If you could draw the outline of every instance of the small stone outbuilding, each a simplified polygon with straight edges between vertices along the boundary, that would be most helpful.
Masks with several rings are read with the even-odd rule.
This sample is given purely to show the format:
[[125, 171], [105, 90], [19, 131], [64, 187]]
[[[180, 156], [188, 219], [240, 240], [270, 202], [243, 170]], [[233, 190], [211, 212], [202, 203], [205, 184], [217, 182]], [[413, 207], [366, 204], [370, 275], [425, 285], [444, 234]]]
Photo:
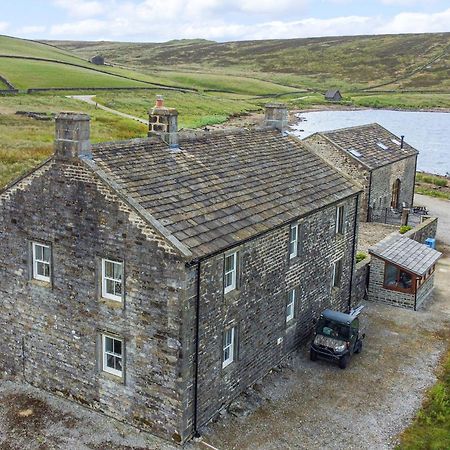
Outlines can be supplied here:
[[325, 99], [328, 101], [338, 102], [342, 100], [343, 97], [338, 89], [329, 89], [325, 94]]
[[97, 65], [103, 65], [105, 64], [105, 60], [103, 56], [101, 55], [94, 55], [90, 60], [91, 63]]
[[426, 302], [431, 296], [434, 284], [434, 277], [435, 265], [442, 254], [435, 250], [410, 238], [398, 234], [394, 234], [387, 237], [368, 250], [371, 256], [368, 295], [369, 300], [381, 302], [416, 310]]
[[361, 197], [360, 216], [360, 221], [384, 221], [387, 214], [392, 210], [398, 211], [404, 207], [408, 208], [412, 206], [413, 202], [416, 166], [418, 151], [404, 141], [403, 137], [398, 137], [377, 123], [315, 133], [304, 140], [315, 152], [363, 187], [363, 193]]

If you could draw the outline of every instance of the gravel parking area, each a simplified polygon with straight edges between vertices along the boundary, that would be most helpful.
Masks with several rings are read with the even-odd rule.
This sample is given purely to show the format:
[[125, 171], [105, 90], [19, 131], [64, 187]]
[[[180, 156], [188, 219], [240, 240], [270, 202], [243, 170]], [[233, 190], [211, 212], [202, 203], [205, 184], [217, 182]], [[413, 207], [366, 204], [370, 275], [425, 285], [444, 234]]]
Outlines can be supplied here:
[[366, 337], [363, 352], [354, 356], [346, 370], [341, 370], [335, 365], [326, 361], [310, 362], [306, 346], [296, 353], [279, 373], [274, 372], [234, 404], [231, 411], [206, 430], [204, 439], [218, 449], [254, 449], [269, 450], [292, 449], [389, 449], [395, 446], [398, 435], [414, 417], [423, 399], [425, 390], [436, 381], [434, 372], [444, 350], [449, 343], [450, 317], [450, 287], [448, 280], [450, 273], [450, 249], [446, 248], [446, 258], [441, 259], [436, 271], [436, 284], [433, 301], [424, 309], [416, 312], [369, 302], [364, 313], [367, 319]]
[[[306, 346], [243, 395], [215, 422], [204, 430], [203, 442], [189, 443], [187, 450], [202, 450], [210, 448], [205, 442], [220, 450], [345, 449], [389, 449], [395, 445], [397, 436], [411, 421], [420, 406], [426, 389], [435, 382], [435, 369], [444, 350], [448, 344], [450, 325], [450, 248], [447, 247], [436, 271], [436, 285], [434, 299], [426, 308], [417, 312], [372, 303], [368, 303], [365, 312], [367, 323], [363, 352], [354, 357], [345, 371], [326, 361], [310, 362]], [[0, 450], [88, 449], [103, 450], [114, 449], [133, 450], [172, 450], [179, 448], [148, 434], [63, 399], [25, 385], [3, 380], [0, 384]]]

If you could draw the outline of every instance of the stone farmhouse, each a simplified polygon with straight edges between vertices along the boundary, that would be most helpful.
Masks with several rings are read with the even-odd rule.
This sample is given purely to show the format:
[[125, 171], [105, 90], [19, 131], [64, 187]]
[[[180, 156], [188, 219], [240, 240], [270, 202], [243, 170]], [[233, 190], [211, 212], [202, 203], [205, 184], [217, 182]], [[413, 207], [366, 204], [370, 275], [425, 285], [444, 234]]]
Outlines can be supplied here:
[[363, 192], [361, 198], [360, 221], [379, 221], [386, 215], [386, 211], [391, 209], [398, 210], [411, 207], [413, 203], [415, 176], [418, 151], [406, 143], [403, 137], [399, 138], [378, 124], [372, 124], [316, 133], [304, 139], [312, 150], [331, 163], [339, 170], [346, 174], [363, 187]]
[[265, 125], [259, 128], [185, 133], [177, 132], [177, 111], [164, 107], [161, 98], [150, 114], [149, 138], [90, 145], [90, 116], [63, 112], [56, 119], [55, 153], [50, 159], [0, 192], [0, 333], [3, 344], [0, 356], [0, 374], [20, 377], [38, 386], [179, 443], [185, 442], [230, 401], [274, 367], [310, 333], [314, 319], [327, 307], [343, 311], [349, 309], [356, 244], [359, 188], [314, 153], [302, 141], [285, 133], [287, 111], [276, 103], [267, 107]]

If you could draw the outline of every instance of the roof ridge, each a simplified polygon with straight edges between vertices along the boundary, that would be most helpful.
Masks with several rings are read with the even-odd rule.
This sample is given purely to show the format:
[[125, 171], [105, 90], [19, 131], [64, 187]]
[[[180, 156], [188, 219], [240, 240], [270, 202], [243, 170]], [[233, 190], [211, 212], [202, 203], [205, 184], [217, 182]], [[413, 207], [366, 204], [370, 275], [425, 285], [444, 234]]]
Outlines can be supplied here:
[[111, 179], [104, 170], [99, 167], [92, 159], [81, 157], [80, 160], [93, 172], [111, 189], [117, 194], [119, 198], [129, 206], [134, 209], [137, 214], [149, 225], [172, 245], [176, 249], [181, 253], [183, 257], [193, 257], [192, 253], [187, 246], [182, 243], [174, 236], [151, 214], [145, 209], [135, 200], [127, 194], [124, 191], [118, 184], [118, 183]]

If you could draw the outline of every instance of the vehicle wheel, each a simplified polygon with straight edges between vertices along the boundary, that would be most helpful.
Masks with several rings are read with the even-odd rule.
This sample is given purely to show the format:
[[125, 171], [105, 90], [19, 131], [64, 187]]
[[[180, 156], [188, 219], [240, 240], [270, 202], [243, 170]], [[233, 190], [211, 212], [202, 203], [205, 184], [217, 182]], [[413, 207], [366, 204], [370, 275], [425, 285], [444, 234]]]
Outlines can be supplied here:
[[312, 361], [316, 361], [317, 359], [317, 354], [315, 350], [311, 349], [310, 352], [310, 360]]
[[339, 366], [341, 369], [345, 369], [347, 367], [349, 360], [349, 354], [345, 355], [339, 359]]
[[360, 353], [362, 350], [362, 341], [359, 341], [359, 342], [355, 350], [355, 353]]

